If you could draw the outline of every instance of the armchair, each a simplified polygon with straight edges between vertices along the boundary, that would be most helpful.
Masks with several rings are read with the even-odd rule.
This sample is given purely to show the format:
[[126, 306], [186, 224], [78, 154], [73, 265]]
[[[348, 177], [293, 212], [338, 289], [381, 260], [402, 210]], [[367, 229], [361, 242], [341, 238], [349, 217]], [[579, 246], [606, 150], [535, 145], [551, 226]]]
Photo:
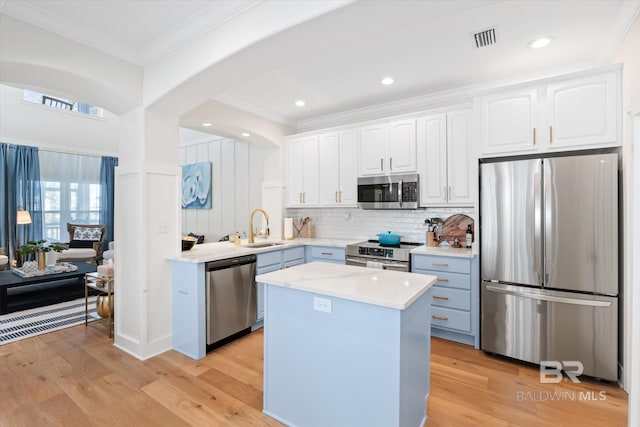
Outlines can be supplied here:
[[107, 225], [105, 224], [73, 224], [67, 223], [67, 229], [69, 233], [69, 248], [61, 252], [58, 256], [57, 261], [62, 262], [89, 262], [97, 265], [98, 261], [102, 256], [103, 246], [103, 242]]

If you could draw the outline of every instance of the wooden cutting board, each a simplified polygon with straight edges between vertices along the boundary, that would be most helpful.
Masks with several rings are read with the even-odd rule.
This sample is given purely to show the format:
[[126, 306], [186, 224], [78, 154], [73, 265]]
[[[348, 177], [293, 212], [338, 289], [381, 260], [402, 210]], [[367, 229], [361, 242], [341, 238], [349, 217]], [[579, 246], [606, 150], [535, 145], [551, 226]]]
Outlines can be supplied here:
[[452, 246], [454, 246], [455, 239], [457, 238], [460, 246], [464, 247], [466, 242], [466, 230], [468, 225], [472, 225], [472, 231], [474, 222], [472, 218], [463, 214], [455, 214], [446, 219], [443, 224], [441, 240], [445, 240]]

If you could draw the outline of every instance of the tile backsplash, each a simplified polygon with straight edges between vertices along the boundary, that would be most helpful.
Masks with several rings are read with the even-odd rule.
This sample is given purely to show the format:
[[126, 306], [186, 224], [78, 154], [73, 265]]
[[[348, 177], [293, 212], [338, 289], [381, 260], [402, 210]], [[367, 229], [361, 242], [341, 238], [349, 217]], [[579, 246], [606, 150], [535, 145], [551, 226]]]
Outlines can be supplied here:
[[423, 221], [427, 218], [438, 217], [445, 219], [454, 214], [465, 214], [476, 220], [474, 208], [430, 208], [418, 210], [364, 210], [356, 208], [321, 208], [315, 209], [307, 208], [305, 209], [286, 209], [285, 217], [300, 218], [309, 217], [315, 228], [315, 237], [322, 238], [341, 238], [359, 240], [375, 239], [377, 233], [388, 231], [400, 234], [403, 241], [424, 243], [426, 228]]

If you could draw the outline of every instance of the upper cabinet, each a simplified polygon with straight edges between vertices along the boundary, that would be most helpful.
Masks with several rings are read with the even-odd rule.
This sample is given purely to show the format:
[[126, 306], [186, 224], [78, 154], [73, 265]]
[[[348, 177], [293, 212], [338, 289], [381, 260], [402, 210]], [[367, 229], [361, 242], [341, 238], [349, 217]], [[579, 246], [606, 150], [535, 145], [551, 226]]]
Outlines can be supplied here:
[[319, 202], [321, 206], [334, 206], [353, 207], [357, 206], [357, 141], [358, 133], [356, 129], [338, 131], [319, 135], [318, 163], [319, 167]]
[[507, 154], [522, 154], [553, 151], [610, 147], [621, 145], [618, 137], [620, 94], [619, 71], [608, 71], [601, 73], [540, 85], [481, 96], [475, 99], [475, 106], [480, 128], [482, 155], [487, 156]]
[[318, 136], [312, 136], [299, 139], [293, 139], [288, 142], [287, 147], [288, 156], [287, 157], [287, 205], [290, 207], [298, 207], [319, 206], [319, 179], [318, 146]]
[[360, 176], [416, 172], [416, 125], [415, 119], [406, 119], [387, 123], [366, 126], [361, 129], [361, 136], [359, 147], [360, 168], [359, 172]]
[[538, 88], [527, 88], [489, 95], [481, 97], [476, 101], [480, 111], [480, 121], [483, 153], [531, 152], [537, 150], [538, 106]]
[[573, 147], [596, 144], [615, 144], [617, 140], [617, 108], [619, 103], [617, 74], [613, 71], [608, 73], [560, 82], [548, 85], [546, 89], [546, 108], [548, 116], [549, 148]]
[[420, 206], [426, 207], [441, 206], [473, 206], [474, 196], [472, 179], [475, 163], [469, 151], [471, 113], [468, 109], [418, 118], [417, 123], [417, 146], [418, 172], [420, 176]]

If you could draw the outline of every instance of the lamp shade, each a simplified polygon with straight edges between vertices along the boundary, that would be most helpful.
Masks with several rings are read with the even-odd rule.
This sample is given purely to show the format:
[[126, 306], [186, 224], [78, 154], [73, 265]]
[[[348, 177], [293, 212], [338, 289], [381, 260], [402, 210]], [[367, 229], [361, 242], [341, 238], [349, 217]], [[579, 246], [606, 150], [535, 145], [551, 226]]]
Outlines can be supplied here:
[[29, 211], [23, 210], [18, 210], [17, 213], [17, 224], [31, 224], [32, 220]]

